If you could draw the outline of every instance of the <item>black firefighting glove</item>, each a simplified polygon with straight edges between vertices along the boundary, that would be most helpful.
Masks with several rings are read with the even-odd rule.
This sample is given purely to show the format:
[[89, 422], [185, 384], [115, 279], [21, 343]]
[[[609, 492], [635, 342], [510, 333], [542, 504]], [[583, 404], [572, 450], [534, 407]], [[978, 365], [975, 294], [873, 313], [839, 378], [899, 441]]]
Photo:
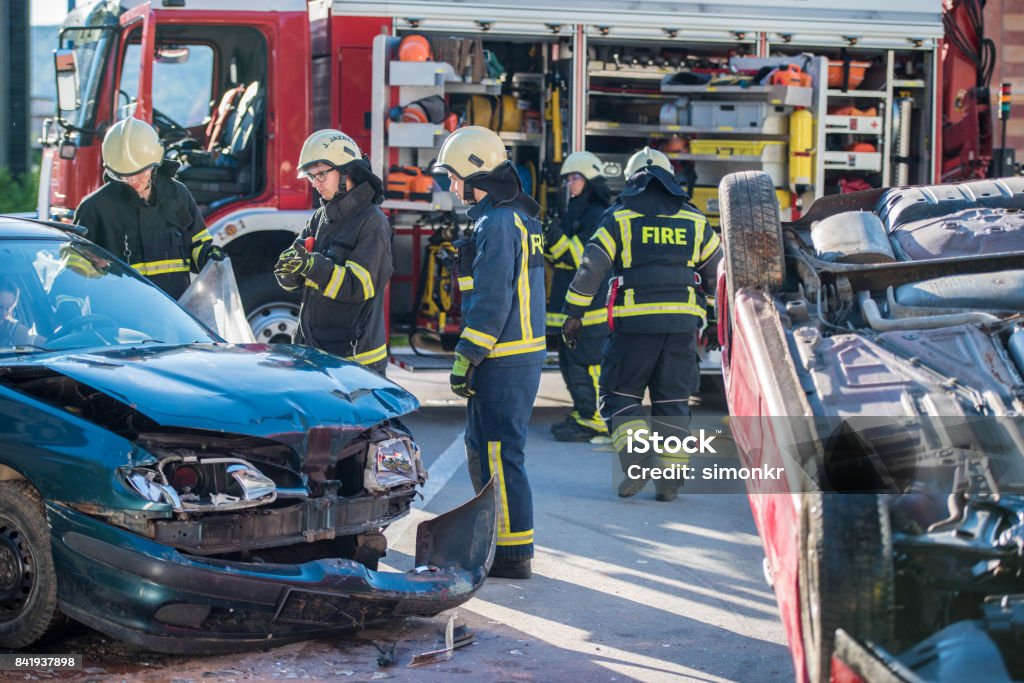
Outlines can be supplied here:
[[311, 276], [311, 271], [318, 270], [314, 278], [322, 276], [325, 271], [329, 272], [333, 265], [330, 259], [320, 253], [307, 251], [302, 244], [294, 244], [295, 255], [287, 259], [282, 259], [278, 268], [275, 272], [285, 276], [307, 278]]
[[569, 349], [575, 349], [577, 345], [577, 341], [579, 333], [582, 327], [582, 321], [580, 318], [568, 316], [562, 326], [562, 337], [564, 342]]
[[450, 387], [455, 395], [465, 398], [471, 398], [476, 394], [471, 385], [475, 367], [470, 359], [461, 354], [456, 352], [455, 359], [450, 376]]
[[279, 255], [279, 259], [275, 265], [274, 271], [279, 274], [283, 273], [282, 266], [285, 262], [295, 258], [299, 255], [299, 250], [305, 251], [303, 244], [303, 240], [301, 238], [297, 238], [293, 243]]
[[227, 258], [227, 254], [217, 246], [212, 246], [208, 253], [207, 259], [211, 261], [215, 261], [219, 262]]

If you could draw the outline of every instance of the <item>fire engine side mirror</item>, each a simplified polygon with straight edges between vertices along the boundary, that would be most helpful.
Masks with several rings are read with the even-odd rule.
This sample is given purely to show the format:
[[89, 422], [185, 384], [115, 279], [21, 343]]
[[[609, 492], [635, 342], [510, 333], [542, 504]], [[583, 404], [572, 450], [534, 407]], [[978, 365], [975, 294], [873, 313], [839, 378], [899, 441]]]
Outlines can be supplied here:
[[58, 110], [63, 111], [76, 111], [80, 106], [80, 90], [76, 55], [73, 50], [65, 49], [54, 51], [54, 58], [57, 86], [57, 94]]

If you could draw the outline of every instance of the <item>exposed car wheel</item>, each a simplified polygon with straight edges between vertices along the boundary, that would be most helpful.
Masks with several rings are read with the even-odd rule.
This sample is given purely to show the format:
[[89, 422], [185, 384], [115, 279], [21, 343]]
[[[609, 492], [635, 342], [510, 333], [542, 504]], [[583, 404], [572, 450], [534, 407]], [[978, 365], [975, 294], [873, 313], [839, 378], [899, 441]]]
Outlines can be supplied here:
[[784, 260], [779, 206], [774, 185], [769, 174], [759, 171], [730, 173], [720, 182], [719, 199], [729, 301], [733, 300], [737, 291], [744, 287], [762, 287], [769, 290], [781, 287], [784, 280]]
[[57, 585], [51, 552], [50, 534], [46, 520], [41, 495], [26, 481], [2, 481], [0, 485], [0, 648], [23, 648], [39, 640], [54, 627], [64, 623], [65, 619], [58, 610], [56, 591]]
[[300, 294], [287, 291], [281, 288], [272, 273], [253, 275], [240, 284], [240, 294], [247, 318], [257, 343], [291, 343], [298, 324], [299, 316]]
[[894, 569], [892, 553], [892, 539], [887, 506], [882, 497], [872, 494], [811, 493], [804, 495], [799, 563], [799, 590], [803, 647], [809, 680], [813, 683], [829, 681], [835, 630], [840, 627], [856, 638], [863, 638], [887, 645], [894, 636]]

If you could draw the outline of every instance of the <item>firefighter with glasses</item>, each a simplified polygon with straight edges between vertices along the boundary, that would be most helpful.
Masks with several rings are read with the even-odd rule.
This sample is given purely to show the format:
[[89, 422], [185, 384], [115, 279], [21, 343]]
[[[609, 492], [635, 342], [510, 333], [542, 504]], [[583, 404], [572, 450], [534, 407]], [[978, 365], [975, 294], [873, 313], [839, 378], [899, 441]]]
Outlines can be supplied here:
[[458, 280], [462, 295], [462, 329], [449, 382], [454, 393], [468, 399], [465, 440], [468, 464], [473, 486], [479, 492], [493, 475], [499, 491], [497, 549], [490, 576], [524, 579], [531, 577], [531, 560], [534, 554], [532, 493], [525, 466], [525, 448], [528, 426], [546, 354], [544, 269], [544, 241], [537, 202], [523, 192], [521, 181], [498, 135], [484, 127], [470, 126], [455, 131], [444, 141], [433, 172], [447, 174], [451, 181], [451, 190], [471, 206], [467, 214], [474, 224], [470, 238], [459, 249]]
[[582, 318], [583, 325], [574, 348], [568, 347], [560, 337], [560, 332], [566, 316], [562, 311], [569, 285], [581, 263], [585, 245], [597, 229], [610, 202], [610, 193], [600, 159], [590, 152], [582, 151], [567, 156], [560, 169], [569, 197], [568, 206], [559, 224], [552, 223], [546, 230], [546, 255], [554, 268], [548, 299], [547, 325], [549, 333], [559, 334], [559, 368], [573, 402], [572, 412], [562, 421], [552, 426], [551, 431], [557, 441], [585, 442], [608, 433], [598, 409], [598, 401], [601, 348], [608, 331], [604, 302], [607, 286], [603, 283]]
[[214, 246], [196, 202], [187, 188], [173, 177], [180, 165], [176, 162], [164, 159], [164, 149], [155, 130], [145, 122], [131, 117], [115, 123], [106, 133], [101, 150], [107, 183], [83, 199], [74, 216], [74, 222], [87, 228], [89, 239], [119, 257], [176, 299], [184, 293], [191, 281], [190, 273], [198, 273], [209, 259], [220, 260], [225, 255]]
[[[698, 334], [706, 322], [706, 296], [715, 294], [716, 273], [721, 257], [720, 241], [702, 213], [688, 202], [688, 196], [674, 179], [670, 160], [662, 153], [645, 147], [630, 158], [625, 171], [627, 185], [584, 250], [582, 263], [567, 293], [563, 334], [568, 345], [578, 343], [584, 318], [604, 280], [612, 274], [608, 299], [608, 319], [611, 330], [603, 351], [600, 381], [601, 409], [625, 474], [633, 464], [666, 467], [687, 465], [690, 457], [685, 451], [644, 457], [627, 452], [628, 437], [632, 430], [647, 428], [663, 436], [685, 436], [690, 414], [688, 399], [698, 388], [699, 372], [696, 349]], [[676, 497], [681, 479], [656, 479], [656, 499], [668, 502]], [[636, 495], [646, 484], [643, 478], [627, 476], [617, 489], [621, 498]], [[647, 421], [642, 402], [647, 389], [651, 397], [651, 425]]]
[[369, 164], [352, 138], [341, 131], [327, 129], [314, 132], [304, 143], [298, 160], [299, 178], [306, 178], [321, 197], [321, 204], [293, 244], [281, 254], [274, 270], [278, 281], [285, 290], [302, 290], [299, 325], [294, 342], [306, 344], [358, 363], [384, 375], [388, 358], [384, 305], [387, 285], [392, 273], [392, 227], [379, 206], [384, 198], [382, 183], [372, 172]]

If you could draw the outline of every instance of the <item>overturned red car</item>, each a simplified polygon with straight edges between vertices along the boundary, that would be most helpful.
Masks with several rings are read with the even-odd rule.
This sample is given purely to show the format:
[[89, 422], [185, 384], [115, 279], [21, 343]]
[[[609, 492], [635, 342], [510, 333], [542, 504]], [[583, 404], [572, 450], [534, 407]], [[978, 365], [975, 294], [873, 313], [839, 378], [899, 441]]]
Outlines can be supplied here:
[[745, 467], [784, 467], [785, 478], [747, 481], [751, 509], [766, 552], [765, 570], [777, 598], [799, 681], [848, 681], [1021, 680], [1024, 672], [1024, 448], [1024, 178], [987, 180], [951, 185], [873, 190], [819, 199], [799, 221], [781, 224], [771, 178], [760, 171], [728, 175], [719, 186], [725, 259], [719, 279], [718, 320], [731, 429]]

